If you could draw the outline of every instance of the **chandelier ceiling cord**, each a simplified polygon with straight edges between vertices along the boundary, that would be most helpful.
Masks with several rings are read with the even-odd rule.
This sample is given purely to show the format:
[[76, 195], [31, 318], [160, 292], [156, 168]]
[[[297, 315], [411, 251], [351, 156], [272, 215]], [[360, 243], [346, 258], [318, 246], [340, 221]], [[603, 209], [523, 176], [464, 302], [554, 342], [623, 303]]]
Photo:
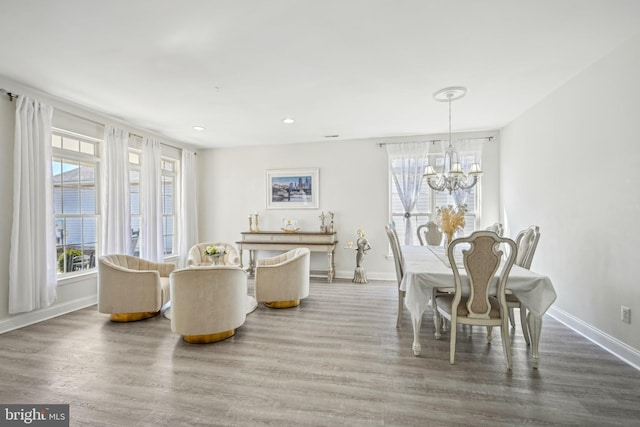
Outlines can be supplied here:
[[429, 163], [427, 166], [424, 175], [427, 179], [428, 186], [437, 191], [447, 191], [451, 194], [453, 190], [463, 189], [468, 189], [474, 186], [483, 172], [482, 172], [478, 163], [473, 163], [467, 175], [463, 172], [459, 155], [452, 143], [451, 110], [451, 102], [465, 96], [467, 92], [466, 87], [448, 87], [437, 91], [433, 95], [435, 100], [441, 102], [448, 102], [449, 110], [449, 143], [444, 158], [443, 172], [439, 175]]

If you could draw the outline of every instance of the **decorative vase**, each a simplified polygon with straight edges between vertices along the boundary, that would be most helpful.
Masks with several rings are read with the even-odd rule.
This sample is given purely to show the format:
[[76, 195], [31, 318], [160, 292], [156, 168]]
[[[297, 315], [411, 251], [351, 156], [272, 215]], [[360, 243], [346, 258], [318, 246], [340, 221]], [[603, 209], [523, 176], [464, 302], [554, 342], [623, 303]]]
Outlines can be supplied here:
[[447, 249], [450, 243], [453, 241], [454, 237], [455, 231], [445, 231], [445, 237], [446, 235], [445, 242], [444, 246], [446, 250]]

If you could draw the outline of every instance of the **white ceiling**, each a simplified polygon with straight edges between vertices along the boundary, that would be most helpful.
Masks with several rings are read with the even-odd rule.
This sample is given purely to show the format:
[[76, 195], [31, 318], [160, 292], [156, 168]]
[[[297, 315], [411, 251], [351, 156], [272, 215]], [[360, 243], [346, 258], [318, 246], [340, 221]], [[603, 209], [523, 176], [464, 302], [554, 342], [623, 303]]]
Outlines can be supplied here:
[[[447, 86], [462, 85], [470, 89], [466, 97], [453, 104], [453, 131], [497, 129], [510, 122], [585, 68], [640, 31], [640, 0], [180, 0], [119, 0], [115, 1], [61, 0], [0, 1], [0, 75], [49, 94], [85, 106], [173, 140], [201, 147], [215, 147], [323, 141], [326, 135], [340, 135], [339, 139], [347, 139], [442, 133], [448, 131], [447, 105], [432, 100], [432, 92]], [[286, 117], [294, 117], [297, 123], [287, 126], [280, 121]], [[191, 129], [194, 124], [206, 127], [204, 133]]]

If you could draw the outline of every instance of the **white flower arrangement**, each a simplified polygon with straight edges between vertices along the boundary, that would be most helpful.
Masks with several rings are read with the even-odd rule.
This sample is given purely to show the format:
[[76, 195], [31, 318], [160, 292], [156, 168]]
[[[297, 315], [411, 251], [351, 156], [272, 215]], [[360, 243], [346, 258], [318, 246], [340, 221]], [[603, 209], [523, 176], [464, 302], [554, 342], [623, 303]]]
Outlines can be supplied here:
[[207, 256], [222, 255], [226, 254], [226, 251], [224, 246], [207, 246], [204, 252], [204, 255]]

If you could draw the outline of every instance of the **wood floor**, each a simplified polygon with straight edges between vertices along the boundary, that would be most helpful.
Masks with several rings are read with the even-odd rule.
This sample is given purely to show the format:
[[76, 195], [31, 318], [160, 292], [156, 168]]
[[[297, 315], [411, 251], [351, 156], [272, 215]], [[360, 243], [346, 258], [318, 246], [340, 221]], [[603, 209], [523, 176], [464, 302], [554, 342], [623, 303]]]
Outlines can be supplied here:
[[286, 426], [406, 426], [471, 425], [475, 426], [554, 425], [579, 426], [640, 425], [640, 373], [548, 316], [544, 320], [540, 370], [534, 370], [519, 328], [512, 331], [513, 372], [507, 373], [498, 329], [494, 329], [493, 343], [487, 346], [485, 329], [475, 328], [470, 339], [459, 333], [455, 366], [448, 363], [448, 332], [439, 342], [434, 339], [430, 308], [423, 318], [421, 357], [414, 357], [411, 350], [412, 336], [409, 315], [405, 312], [403, 329], [395, 329], [397, 290], [391, 282], [372, 282], [362, 285], [338, 281], [331, 284], [312, 281], [310, 297], [297, 308], [278, 310], [260, 306], [232, 338], [215, 344], [203, 345], [186, 344], [170, 330], [170, 321], [161, 317], [125, 324], [115, 324], [93, 307], [0, 335], [0, 403], [70, 404], [71, 426], [246, 426], [263, 425]]

